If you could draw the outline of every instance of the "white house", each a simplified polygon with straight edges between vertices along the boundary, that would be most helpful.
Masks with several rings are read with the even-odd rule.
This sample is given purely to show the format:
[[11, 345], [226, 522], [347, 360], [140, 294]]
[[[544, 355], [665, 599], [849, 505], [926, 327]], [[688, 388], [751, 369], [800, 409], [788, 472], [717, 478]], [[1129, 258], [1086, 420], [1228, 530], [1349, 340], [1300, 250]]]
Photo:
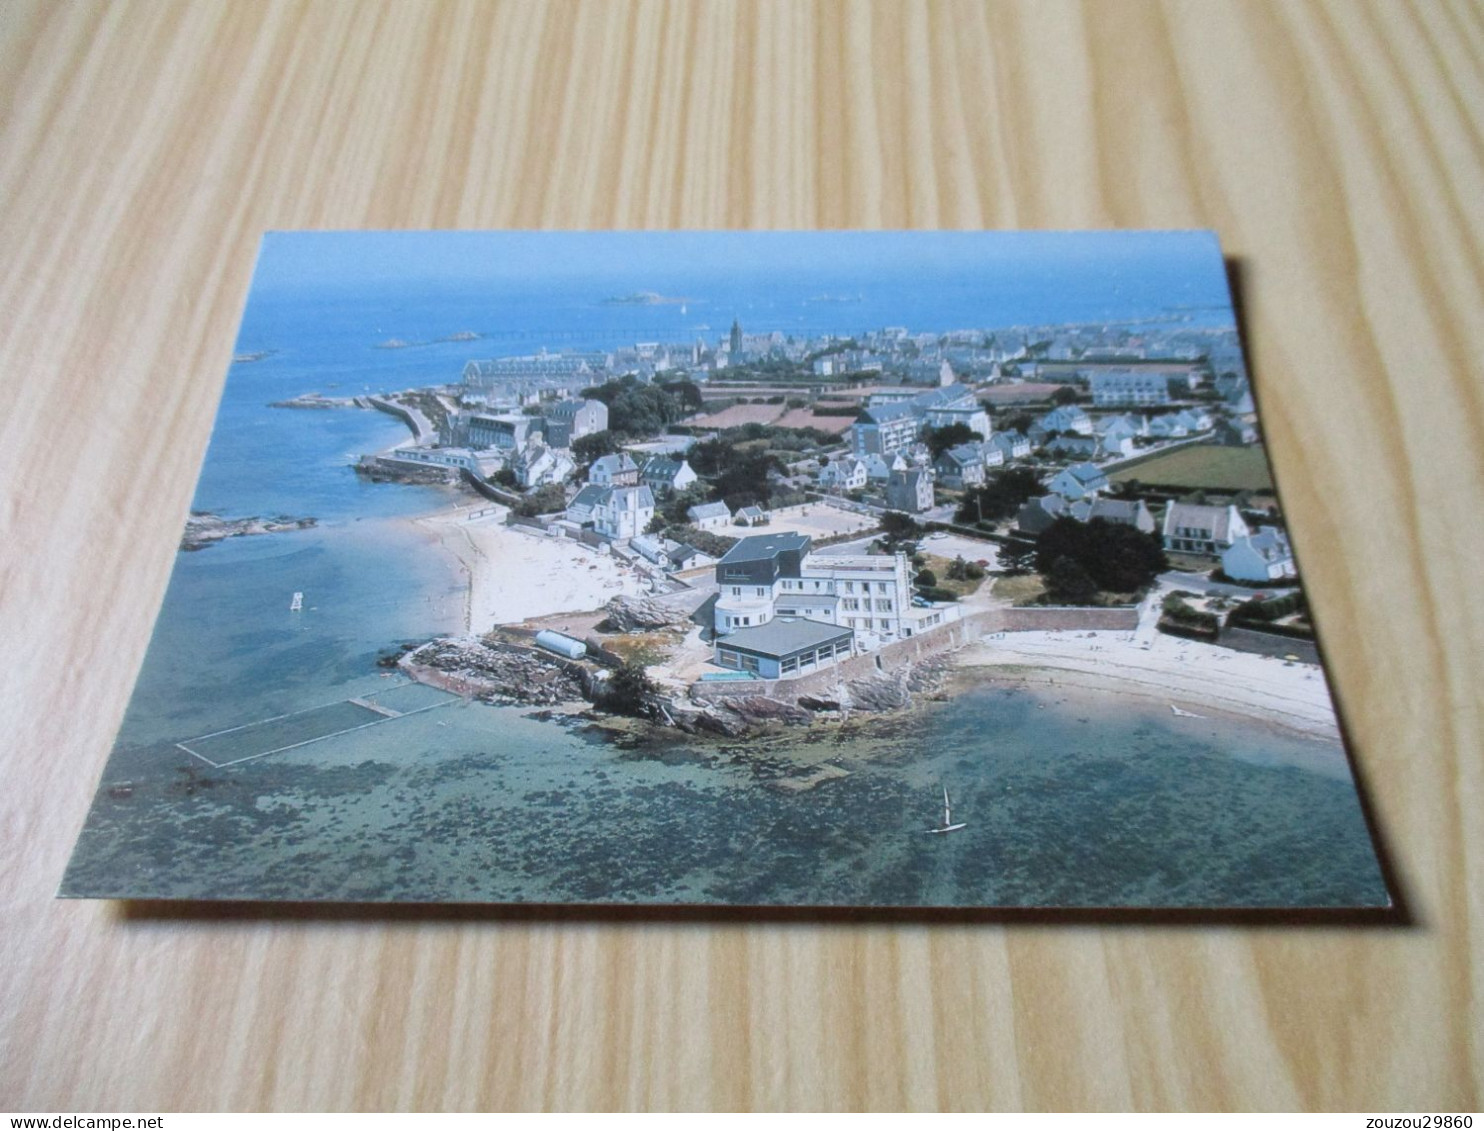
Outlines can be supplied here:
[[563, 483], [575, 470], [575, 462], [565, 449], [555, 449], [539, 443], [533, 443], [512, 463], [512, 469], [519, 484], [526, 489], [552, 483]]
[[1295, 561], [1286, 534], [1277, 527], [1261, 527], [1258, 532], [1238, 537], [1221, 554], [1222, 570], [1227, 576], [1240, 581], [1269, 582], [1297, 578]]
[[1075, 405], [1065, 405], [1052, 410], [1041, 417], [1036, 423], [1047, 433], [1058, 432], [1071, 432], [1083, 435], [1093, 435], [1093, 427], [1091, 419], [1083, 409]]
[[633, 486], [639, 483], [639, 469], [633, 459], [625, 452], [602, 456], [591, 465], [588, 478], [590, 484], [600, 486]]
[[1107, 476], [1097, 467], [1091, 463], [1083, 462], [1069, 466], [1057, 473], [1051, 480], [1048, 486], [1051, 491], [1069, 500], [1074, 501], [1098, 494], [1109, 487]]
[[732, 522], [732, 513], [724, 502], [702, 503], [688, 508], [687, 517], [690, 524], [702, 530], [715, 530], [724, 528]]
[[868, 474], [865, 462], [853, 457], [843, 457], [834, 460], [820, 470], [818, 482], [821, 486], [843, 491], [863, 489], [868, 483]]
[[677, 493], [696, 482], [698, 477], [685, 458], [677, 458], [665, 456], [656, 456], [646, 462], [641, 472], [640, 480], [659, 496]]
[[598, 533], [614, 539], [630, 539], [643, 533], [654, 517], [655, 505], [653, 494], [648, 486], [620, 486], [599, 489], [601, 493], [593, 509], [594, 528]]
[[1214, 556], [1220, 555], [1237, 540], [1246, 536], [1250, 531], [1235, 505], [1215, 506], [1173, 502], [1167, 508], [1162, 529], [1162, 534], [1166, 550], [1181, 553]]
[[1029, 438], [1017, 431], [994, 431], [988, 438], [986, 444], [1002, 453], [1004, 460], [1009, 460], [1028, 457], [1033, 449]]

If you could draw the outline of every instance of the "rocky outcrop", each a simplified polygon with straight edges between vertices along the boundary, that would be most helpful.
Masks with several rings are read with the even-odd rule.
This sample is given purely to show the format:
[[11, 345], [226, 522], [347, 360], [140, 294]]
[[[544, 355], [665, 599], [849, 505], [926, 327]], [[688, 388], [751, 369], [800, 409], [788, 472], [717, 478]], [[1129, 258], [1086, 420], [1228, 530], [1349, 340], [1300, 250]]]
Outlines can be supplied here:
[[592, 697], [596, 683], [592, 672], [581, 665], [519, 645], [470, 639], [439, 639], [414, 650], [403, 657], [399, 664], [415, 678], [493, 703], [549, 706]]
[[394, 482], [418, 485], [452, 485], [460, 480], [460, 469], [430, 464], [425, 465], [376, 456], [365, 456], [355, 466], [356, 473], [376, 483]]
[[256, 516], [237, 519], [228, 519], [210, 512], [192, 512], [186, 523], [180, 546], [182, 551], [198, 551], [214, 543], [232, 537], [269, 534], [314, 527], [318, 521], [312, 517], [300, 518], [279, 516], [269, 519]]
[[605, 631], [620, 632], [647, 631], [666, 628], [679, 628], [686, 625], [687, 615], [651, 598], [620, 596], [610, 600], [605, 607], [607, 615], [599, 627]]

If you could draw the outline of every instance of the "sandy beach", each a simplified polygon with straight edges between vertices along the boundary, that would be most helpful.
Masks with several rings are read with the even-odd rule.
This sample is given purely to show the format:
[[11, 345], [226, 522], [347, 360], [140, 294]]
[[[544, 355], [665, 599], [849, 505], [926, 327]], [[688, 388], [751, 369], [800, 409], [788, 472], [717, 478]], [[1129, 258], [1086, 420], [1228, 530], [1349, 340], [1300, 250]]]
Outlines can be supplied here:
[[[505, 526], [506, 508], [462, 506], [412, 520], [460, 562], [470, 582], [464, 620], [465, 633], [484, 633], [497, 626], [561, 612], [595, 610], [617, 595], [641, 595], [647, 586], [635, 571], [614, 559], [567, 539], [557, 539], [527, 528]], [[488, 513], [470, 520], [469, 513], [486, 508]]]
[[1155, 633], [1055, 631], [993, 634], [953, 654], [957, 667], [980, 669], [993, 678], [1014, 678], [1029, 682], [1053, 681], [1137, 695], [1187, 711], [1233, 714], [1290, 728], [1315, 737], [1339, 740], [1339, 730], [1322, 670], [1314, 665], [1295, 663]]

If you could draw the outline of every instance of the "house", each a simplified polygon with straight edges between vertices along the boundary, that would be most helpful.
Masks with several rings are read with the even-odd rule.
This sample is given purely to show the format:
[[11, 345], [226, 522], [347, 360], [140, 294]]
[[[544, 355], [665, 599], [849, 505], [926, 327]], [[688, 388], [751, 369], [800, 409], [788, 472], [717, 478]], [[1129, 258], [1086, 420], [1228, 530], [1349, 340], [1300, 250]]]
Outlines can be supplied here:
[[1216, 443], [1223, 446], [1245, 446], [1257, 443], [1259, 436], [1257, 429], [1254, 425], [1240, 418], [1226, 418], [1215, 424], [1213, 438]]
[[725, 528], [732, 521], [732, 513], [724, 502], [713, 502], [691, 506], [687, 511], [688, 522], [699, 529], [706, 530], [713, 530]]
[[594, 461], [589, 471], [588, 480], [590, 484], [601, 486], [636, 486], [639, 482], [639, 469], [633, 459], [625, 452], [615, 454], [605, 455]]
[[1063, 405], [1041, 416], [1036, 424], [1048, 434], [1055, 432], [1065, 433], [1069, 432], [1089, 436], [1094, 432], [1090, 416], [1081, 407], [1074, 405]]
[[1051, 525], [1057, 518], [1068, 516], [1070, 508], [1066, 500], [1060, 495], [1054, 493], [1032, 499], [1023, 505], [1017, 513], [1016, 526], [1022, 533], [1033, 536], [1038, 535]]
[[761, 507], [753, 505], [740, 508], [733, 516], [735, 525], [750, 526], [758, 526], [765, 525], [768, 521], [768, 514]]
[[642, 534], [630, 540], [630, 547], [643, 558], [668, 571], [689, 569], [713, 560], [694, 547], [655, 535]]
[[617, 486], [598, 488], [601, 492], [592, 512], [594, 528], [598, 533], [617, 540], [631, 539], [643, 533], [654, 518], [655, 502], [652, 491], [647, 486]]
[[864, 461], [869, 481], [884, 485], [893, 472], [906, 470], [909, 466], [905, 458], [899, 453], [894, 453], [888, 458], [877, 455], [870, 456]]
[[1212, 426], [1213, 421], [1210, 413], [1203, 409], [1190, 408], [1182, 410], [1175, 415], [1176, 420], [1191, 433], [1195, 433], [1209, 430]]
[[511, 467], [519, 484], [525, 489], [547, 484], [564, 482], [575, 472], [576, 464], [569, 452], [564, 449], [555, 449], [538, 442], [531, 444], [516, 458]]
[[983, 439], [991, 434], [992, 426], [988, 410], [962, 385], [934, 389], [917, 395], [909, 403], [924, 426], [939, 428], [960, 424]]
[[1090, 373], [1089, 382], [1094, 404], [1101, 407], [1125, 405], [1157, 405], [1170, 403], [1170, 379], [1163, 373], [1140, 372], [1129, 370], [1102, 370]]
[[1166, 439], [1176, 439], [1188, 436], [1191, 430], [1188, 424], [1182, 420], [1179, 413], [1153, 417], [1149, 422], [1148, 434], [1151, 438]]
[[1162, 530], [1166, 550], [1179, 553], [1213, 556], [1220, 555], [1237, 540], [1250, 532], [1235, 505], [1217, 506], [1172, 502], [1166, 510]]
[[1082, 462], [1070, 466], [1060, 471], [1053, 477], [1048, 486], [1051, 491], [1071, 501], [1082, 499], [1108, 489], [1110, 483], [1102, 470], [1090, 463]]
[[[668, 556], [673, 570], [687, 570], [714, 563], [716, 559], [712, 558], [696, 548], [684, 543], [674, 543], [672, 548], [667, 549]], [[673, 545], [667, 542], [667, 546]]]
[[1296, 564], [1286, 535], [1280, 528], [1265, 526], [1255, 533], [1237, 537], [1221, 554], [1221, 569], [1229, 577], [1237, 581], [1270, 582], [1297, 578]]
[[1052, 439], [1045, 446], [1047, 453], [1056, 457], [1083, 460], [1091, 460], [1103, 454], [1102, 442], [1098, 437], [1062, 434]]
[[641, 481], [659, 496], [666, 496], [680, 492], [697, 481], [698, 477], [685, 458], [676, 458], [669, 456], [656, 456], [646, 462], [640, 474]]
[[565, 519], [579, 526], [593, 528], [596, 532], [612, 539], [632, 539], [642, 534], [653, 519], [655, 507], [653, 494], [648, 487], [623, 486], [617, 487], [589, 484], [581, 489], [565, 509]]
[[907, 382], [914, 385], [924, 385], [944, 387], [956, 384], [957, 378], [949, 362], [945, 360], [913, 361], [907, 365], [906, 375]]
[[905, 471], [893, 471], [886, 484], [886, 504], [888, 508], [911, 514], [929, 510], [934, 502], [933, 479], [931, 471], [924, 468], [913, 468]]
[[840, 491], [849, 491], [862, 489], [867, 485], [868, 477], [866, 462], [852, 457], [845, 457], [834, 460], [819, 471], [818, 483], [821, 487], [830, 488]]
[[594, 521], [594, 509], [606, 488], [598, 485], [588, 485], [581, 488], [565, 508], [565, 518], [570, 522], [580, 527], [591, 527]]
[[1124, 440], [1130, 440], [1147, 435], [1148, 423], [1147, 418], [1131, 416], [1130, 413], [1102, 418], [1094, 423], [1097, 434], [1103, 438], [1105, 445], [1118, 446]]
[[1030, 439], [1018, 431], [993, 431], [985, 444], [1001, 452], [1004, 461], [1028, 457], [1031, 453], [1032, 448]]
[[939, 479], [945, 486], [958, 489], [982, 484], [985, 479], [985, 463], [983, 455], [978, 447], [970, 445], [961, 445], [944, 450], [933, 465]]
[[607, 429], [609, 420], [609, 409], [602, 401], [582, 399], [567, 399], [552, 403], [542, 414], [546, 443], [553, 448], [569, 448], [574, 440]]
[[[1095, 497], [1090, 501], [1085, 500], [1074, 505], [1074, 516], [1083, 521], [1100, 520], [1131, 526], [1143, 533], [1152, 534], [1157, 530], [1157, 524], [1143, 499], [1133, 501]], [[1086, 507], [1085, 515], [1075, 513], [1078, 507]]]

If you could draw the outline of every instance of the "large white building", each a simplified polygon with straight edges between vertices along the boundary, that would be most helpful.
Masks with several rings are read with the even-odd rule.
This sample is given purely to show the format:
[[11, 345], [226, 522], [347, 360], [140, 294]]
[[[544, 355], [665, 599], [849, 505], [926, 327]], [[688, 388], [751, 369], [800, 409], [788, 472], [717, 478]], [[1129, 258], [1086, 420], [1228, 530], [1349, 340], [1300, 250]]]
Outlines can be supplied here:
[[954, 424], [963, 424], [982, 438], [988, 438], [992, 432], [989, 413], [968, 388], [955, 385], [926, 391], [902, 400], [898, 394], [886, 394], [872, 399], [852, 426], [853, 454], [858, 457], [890, 454], [910, 446], [918, 437], [924, 427], [940, 428]]
[[718, 562], [715, 573], [720, 592], [714, 610], [714, 627], [719, 637], [786, 618], [850, 629], [859, 648], [870, 649], [907, 637], [958, 616], [957, 606], [920, 607], [913, 604], [910, 564], [905, 554], [838, 556], [810, 552], [811, 538], [795, 532], [780, 532], [743, 538]]
[[1165, 373], [1128, 370], [1093, 371], [1088, 377], [1094, 404], [1101, 407], [1162, 405], [1170, 402], [1170, 379]]

